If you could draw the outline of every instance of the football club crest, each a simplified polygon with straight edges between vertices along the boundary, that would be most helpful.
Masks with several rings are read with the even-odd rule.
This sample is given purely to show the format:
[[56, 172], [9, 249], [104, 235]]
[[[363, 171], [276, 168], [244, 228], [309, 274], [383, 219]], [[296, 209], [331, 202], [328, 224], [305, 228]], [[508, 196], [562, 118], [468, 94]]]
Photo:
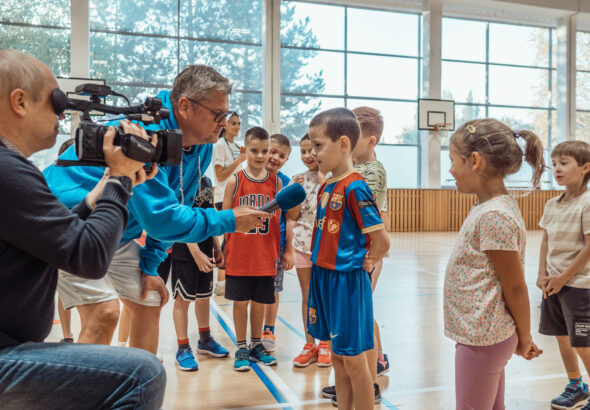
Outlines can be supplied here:
[[310, 325], [311, 324], [315, 324], [317, 320], [316, 311], [316, 309], [309, 307], [308, 316]]
[[344, 195], [339, 193], [334, 193], [331, 198], [330, 201], [330, 206], [331, 210], [336, 211], [337, 211], [342, 207]]
[[325, 208], [327, 204], [329, 197], [329, 193], [325, 192], [323, 192], [323, 193], [320, 200], [320, 204], [321, 208]]
[[329, 233], [335, 234], [339, 231], [340, 225], [338, 221], [334, 219], [329, 219], [327, 228]]

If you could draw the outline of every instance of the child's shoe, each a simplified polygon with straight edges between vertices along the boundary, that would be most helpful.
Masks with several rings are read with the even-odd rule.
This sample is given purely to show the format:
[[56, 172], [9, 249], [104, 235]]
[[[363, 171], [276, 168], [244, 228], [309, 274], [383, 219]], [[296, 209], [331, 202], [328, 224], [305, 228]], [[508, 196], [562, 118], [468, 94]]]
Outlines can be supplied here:
[[318, 355], [316, 365], [319, 367], [328, 367], [332, 366], [331, 355], [329, 348], [328, 343], [324, 341], [321, 341], [318, 346]]
[[236, 351], [235, 355], [235, 359], [233, 369], [237, 371], [249, 371], [251, 367], [249, 356], [249, 351], [246, 347], [242, 347]]
[[299, 355], [293, 360], [293, 365], [296, 367], [307, 367], [312, 363], [317, 361], [318, 352], [318, 348], [312, 343], [306, 343], [303, 349]]
[[250, 350], [249, 355], [249, 359], [252, 361], [261, 363], [268, 366], [274, 365], [277, 363], [277, 359], [268, 353], [268, 352], [262, 343], [259, 343]]
[[322, 389], [322, 396], [326, 398], [330, 399], [336, 395], [336, 390], [335, 385], [331, 385], [333, 386], [328, 386]]
[[590, 401], [581, 409], [582, 410], [590, 410]]
[[262, 334], [262, 342], [265, 348], [268, 352], [272, 352], [276, 350], [276, 336], [269, 330], [264, 330]]
[[214, 357], [218, 358], [225, 357], [229, 355], [229, 351], [223, 347], [211, 337], [207, 342], [201, 343], [199, 340], [198, 345], [197, 352], [201, 354], [207, 354]]
[[180, 370], [185, 371], [194, 371], [198, 370], [198, 364], [195, 359], [190, 346], [186, 345], [179, 348], [176, 354], [176, 364]]
[[555, 409], [564, 410], [574, 409], [580, 406], [589, 396], [588, 387], [585, 383], [581, 386], [571, 383], [567, 384], [563, 393], [559, 396], [555, 398], [551, 402], [551, 408]]
[[[381, 401], [381, 397], [380, 388], [378, 384], [374, 382], [374, 404], [379, 404]], [[337, 407], [338, 405], [337, 400], [337, 396], [334, 394], [334, 396], [332, 396], [331, 401], [332, 405]], [[334, 387], [334, 392], [335, 394], [335, 385]]]
[[388, 359], [387, 354], [381, 354], [383, 355], [379, 355], [377, 362], [377, 377], [381, 376], [389, 372], [389, 363]]

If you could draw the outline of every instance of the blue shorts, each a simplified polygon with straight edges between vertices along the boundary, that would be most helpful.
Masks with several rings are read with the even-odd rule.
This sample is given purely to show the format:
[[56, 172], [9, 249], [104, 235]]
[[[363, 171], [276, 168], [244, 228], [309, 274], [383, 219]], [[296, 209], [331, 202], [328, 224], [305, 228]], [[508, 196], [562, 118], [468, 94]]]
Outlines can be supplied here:
[[344, 356], [355, 356], [374, 347], [373, 309], [372, 304], [371, 282], [369, 276], [365, 270], [361, 268], [348, 272], [340, 272], [326, 269], [313, 264], [308, 299], [308, 309], [307, 328], [310, 335], [319, 340], [332, 340], [332, 351], [336, 354]]

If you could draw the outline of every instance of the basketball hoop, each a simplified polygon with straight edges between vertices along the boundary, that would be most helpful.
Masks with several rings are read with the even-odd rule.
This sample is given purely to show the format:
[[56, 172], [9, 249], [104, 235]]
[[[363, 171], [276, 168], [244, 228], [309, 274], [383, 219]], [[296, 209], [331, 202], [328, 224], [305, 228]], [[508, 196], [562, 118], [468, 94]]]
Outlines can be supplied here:
[[444, 122], [446, 123], [438, 123], [434, 124], [434, 131], [438, 131], [443, 130], [448, 131], [448, 129], [451, 125], [452, 127], [452, 123]]

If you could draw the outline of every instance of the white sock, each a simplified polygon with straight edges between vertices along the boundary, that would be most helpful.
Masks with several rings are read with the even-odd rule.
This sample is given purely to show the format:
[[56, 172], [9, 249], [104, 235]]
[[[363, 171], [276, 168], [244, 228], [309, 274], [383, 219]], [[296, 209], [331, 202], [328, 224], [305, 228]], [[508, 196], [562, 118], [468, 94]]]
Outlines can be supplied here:
[[220, 286], [225, 286], [225, 280], [221, 281], [217, 281], [217, 285]]
[[125, 341], [117, 341], [117, 345], [121, 347], [127, 347], [127, 342]]

